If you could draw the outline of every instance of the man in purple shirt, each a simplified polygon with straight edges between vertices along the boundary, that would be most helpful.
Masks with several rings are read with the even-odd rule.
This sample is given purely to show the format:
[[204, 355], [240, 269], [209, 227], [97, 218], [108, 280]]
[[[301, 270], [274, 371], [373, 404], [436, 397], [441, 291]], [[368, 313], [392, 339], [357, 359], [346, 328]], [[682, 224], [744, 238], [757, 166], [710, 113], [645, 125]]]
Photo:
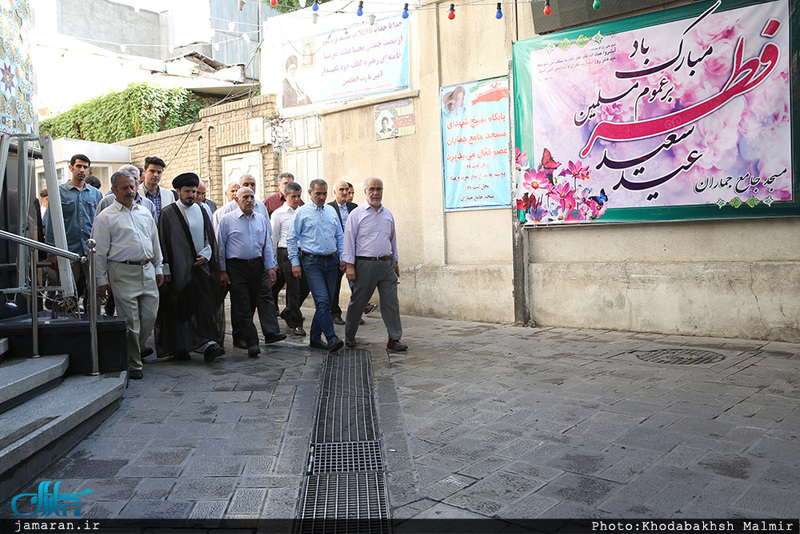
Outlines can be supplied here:
[[346, 264], [346, 277], [353, 282], [353, 292], [346, 316], [345, 335], [345, 344], [349, 347], [356, 347], [355, 337], [365, 305], [371, 297], [377, 286], [381, 304], [381, 314], [388, 333], [387, 350], [403, 351], [407, 349], [407, 345], [401, 342], [402, 333], [397, 292], [399, 277], [398, 257], [394, 219], [389, 210], [382, 206], [383, 182], [378, 178], [373, 177], [366, 180], [364, 189], [367, 202], [352, 211], [349, 215], [344, 235], [343, 259]]

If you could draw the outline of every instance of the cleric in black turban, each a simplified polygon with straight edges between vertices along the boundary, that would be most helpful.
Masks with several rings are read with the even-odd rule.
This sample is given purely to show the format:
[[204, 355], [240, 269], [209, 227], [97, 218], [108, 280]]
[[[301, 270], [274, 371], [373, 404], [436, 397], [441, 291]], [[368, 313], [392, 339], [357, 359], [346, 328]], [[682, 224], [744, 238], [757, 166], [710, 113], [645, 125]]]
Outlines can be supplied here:
[[172, 182], [173, 188], [177, 191], [184, 187], [189, 186], [198, 187], [200, 180], [197, 174], [190, 172], [179, 174]]

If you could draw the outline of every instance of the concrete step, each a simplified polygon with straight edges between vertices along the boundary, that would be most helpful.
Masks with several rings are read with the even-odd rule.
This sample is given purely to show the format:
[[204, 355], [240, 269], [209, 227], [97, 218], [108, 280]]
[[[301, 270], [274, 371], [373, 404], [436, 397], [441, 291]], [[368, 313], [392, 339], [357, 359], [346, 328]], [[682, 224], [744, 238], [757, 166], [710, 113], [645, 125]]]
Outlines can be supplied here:
[[0, 415], [43, 392], [58, 385], [62, 380], [69, 365], [69, 356], [65, 354], [35, 358], [12, 358], [0, 363]]
[[37, 475], [55, 461], [63, 456], [120, 406], [127, 378], [127, 372], [118, 372], [93, 377], [89, 376], [72, 375], [65, 377], [61, 384], [10, 410], [0, 416], [0, 502], [12, 497]]

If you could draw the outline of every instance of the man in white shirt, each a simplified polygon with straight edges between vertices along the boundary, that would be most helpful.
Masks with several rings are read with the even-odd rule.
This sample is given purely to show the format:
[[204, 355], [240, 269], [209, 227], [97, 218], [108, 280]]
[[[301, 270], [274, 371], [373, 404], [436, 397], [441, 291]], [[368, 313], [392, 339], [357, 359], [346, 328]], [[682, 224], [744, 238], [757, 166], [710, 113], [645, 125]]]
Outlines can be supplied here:
[[229, 183], [225, 191], [226, 203], [220, 207], [214, 212], [213, 221], [216, 229], [221, 218], [228, 210], [225, 209], [228, 205], [233, 204], [231, 210], [236, 208], [236, 191], [241, 187], [237, 180]]
[[157, 157], [147, 157], [145, 160], [144, 175], [144, 179], [142, 183], [139, 187], [139, 193], [154, 204], [156, 212], [155, 221], [158, 222], [162, 209], [175, 202], [175, 198], [173, 194], [170, 190], [159, 185], [163, 172], [166, 167], [165, 161]]
[[305, 337], [306, 333], [303, 327], [303, 316], [299, 308], [309, 293], [309, 289], [305, 277], [297, 278], [292, 275], [291, 264], [288, 255], [286, 239], [289, 228], [296, 209], [301, 205], [301, 198], [302, 188], [300, 184], [293, 182], [287, 182], [284, 188], [285, 203], [274, 211], [271, 216], [273, 247], [276, 252], [276, 256], [279, 273], [283, 275], [286, 286], [286, 307], [280, 314], [295, 335]]
[[190, 360], [190, 352], [203, 346], [205, 362], [210, 362], [224, 353], [221, 334], [216, 316], [222, 297], [219, 262], [213, 226], [207, 212], [194, 202], [199, 179], [196, 173], [182, 173], [171, 182], [179, 195], [179, 201], [164, 208], [158, 222], [159, 235], [164, 261], [165, 284], [163, 289], [156, 332], [156, 349], [159, 356], [173, 355], [178, 360]]
[[140, 351], [153, 328], [158, 310], [159, 296], [158, 288], [163, 282], [161, 249], [155, 223], [149, 211], [134, 202], [136, 191], [135, 178], [128, 172], [122, 171], [112, 174], [111, 183], [116, 199], [114, 204], [98, 214], [93, 226], [92, 237], [96, 242], [96, 278], [100, 297], [106, 297], [110, 286], [114, 292], [118, 314], [127, 318], [128, 360], [130, 379], [143, 379]]

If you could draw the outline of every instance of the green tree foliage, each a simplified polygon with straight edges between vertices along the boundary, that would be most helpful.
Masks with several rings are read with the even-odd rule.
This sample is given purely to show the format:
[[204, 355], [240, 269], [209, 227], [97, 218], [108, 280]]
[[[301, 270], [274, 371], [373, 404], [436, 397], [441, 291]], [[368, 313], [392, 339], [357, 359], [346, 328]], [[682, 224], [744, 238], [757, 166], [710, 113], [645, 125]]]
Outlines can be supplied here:
[[131, 138], [177, 127], [192, 123], [197, 119], [199, 111], [208, 104], [184, 88], [169, 88], [147, 83], [133, 83], [121, 92], [114, 91], [78, 104], [68, 111], [41, 122], [39, 126], [40, 133], [49, 133], [53, 138], [66, 137], [108, 143], [112, 143]]
[[[281, 13], [285, 13], [292, 12], [297, 10], [302, 9], [299, 0], [278, 0], [277, 6], [270, 6], [275, 10]], [[314, 0], [306, 0], [306, 7], [313, 5]], [[320, 4], [330, 1], [328, 0], [319, 0]], [[265, 3], [269, 3], [269, 0], [261, 0]]]

